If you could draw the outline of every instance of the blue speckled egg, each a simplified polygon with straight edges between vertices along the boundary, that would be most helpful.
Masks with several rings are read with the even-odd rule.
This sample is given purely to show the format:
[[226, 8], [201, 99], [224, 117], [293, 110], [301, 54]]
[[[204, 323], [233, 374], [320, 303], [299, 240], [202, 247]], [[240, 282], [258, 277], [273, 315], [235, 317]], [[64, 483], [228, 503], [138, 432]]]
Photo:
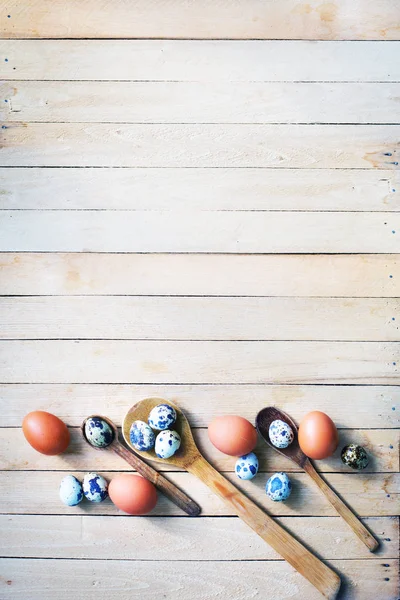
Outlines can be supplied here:
[[130, 441], [133, 446], [136, 450], [142, 451], [146, 451], [150, 450], [154, 447], [155, 443], [155, 435], [149, 425], [143, 421], [137, 420], [132, 423], [130, 430]]
[[85, 427], [85, 435], [90, 444], [96, 447], [103, 448], [108, 446], [113, 440], [114, 435], [112, 430], [108, 423], [102, 419], [95, 417], [91, 417], [86, 420]]
[[165, 459], [172, 457], [177, 451], [180, 447], [181, 443], [181, 439], [178, 433], [174, 431], [169, 430], [165, 430], [160, 432], [157, 436], [155, 443], [155, 451], [158, 457]]
[[269, 498], [274, 501], [283, 501], [290, 497], [292, 486], [290, 480], [286, 473], [281, 472], [277, 472], [268, 479], [266, 486], [266, 493]]
[[176, 421], [177, 416], [174, 408], [167, 404], [160, 404], [153, 408], [150, 413], [148, 421], [150, 427], [154, 429], [159, 431], [169, 429]]
[[83, 497], [83, 493], [82, 486], [78, 479], [72, 475], [68, 475], [61, 480], [59, 491], [60, 498], [63, 503], [68, 506], [76, 506], [82, 501]]
[[82, 486], [84, 495], [89, 501], [97, 503], [101, 502], [107, 498], [108, 494], [108, 484], [106, 480], [101, 476], [95, 473], [87, 473], [84, 477]]
[[258, 457], [252, 452], [240, 457], [237, 461], [235, 465], [235, 472], [238, 478], [244, 480], [249, 480], [254, 478], [258, 471], [259, 466]]
[[269, 437], [271, 442], [275, 447], [280, 448], [286, 448], [293, 442], [294, 436], [292, 428], [285, 422], [281, 420], [275, 420], [270, 424], [269, 431]]

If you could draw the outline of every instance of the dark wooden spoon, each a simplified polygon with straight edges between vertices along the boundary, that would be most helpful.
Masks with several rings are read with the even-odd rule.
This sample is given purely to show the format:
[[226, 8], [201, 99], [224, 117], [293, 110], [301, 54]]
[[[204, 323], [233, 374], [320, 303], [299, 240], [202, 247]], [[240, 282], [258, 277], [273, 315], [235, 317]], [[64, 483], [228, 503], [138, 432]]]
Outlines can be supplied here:
[[[274, 407], [268, 407], [261, 410], [256, 417], [256, 426], [258, 431], [267, 444], [272, 448], [302, 468], [309, 475], [326, 497], [338, 513], [346, 522], [371, 552], [375, 551], [378, 547], [379, 543], [354, 514], [351, 510], [328, 485], [315, 469], [309, 458], [302, 451], [298, 442], [298, 433], [296, 423], [284, 412]], [[286, 448], [277, 448], [270, 442], [269, 431], [270, 424], [275, 420], [280, 420], [285, 422], [292, 428], [294, 435], [294, 441]]]
[[[198, 516], [201, 511], [199, 505], [195, 502], [181, 490], [152, 467], [119, 442], [118, 430], [115, 424], [111, 420], [106, 417], [97, 415], [92, 415], [84, 420], [81, 426], [81, 430], [84, 440], [93, 448], [97, 450], [109, 450], [117, 454], [122, 458], [141, 475], [152, 483], [180, 508], [186, 512], [189, 516]], [[100, 419], [109, 425], [113, 433], [113, 438], [108, 445], [101, 447], [94, 446], [86, 437], [85, 428], [86, 421], [91, 418]]]

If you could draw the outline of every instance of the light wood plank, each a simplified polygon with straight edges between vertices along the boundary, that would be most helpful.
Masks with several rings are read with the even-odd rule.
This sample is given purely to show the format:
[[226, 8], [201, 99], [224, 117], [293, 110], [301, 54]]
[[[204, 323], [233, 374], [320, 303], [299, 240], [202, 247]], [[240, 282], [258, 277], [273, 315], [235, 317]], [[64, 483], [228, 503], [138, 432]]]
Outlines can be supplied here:
[[186, 167], [330, 168], [360, 168], [399, 169], [400, 125], [222, 125], [94, 124], [24, 123], [14, 122], [7, 125], [1, 132], [3, 150], [0, 156], [0, 166], [83, 166], [146, 167]]
[[[320, 600], [320, 593], [285, 562], [243, 561], [224, 564], [216, 562], [203, 561], [200, 566], [196, 561], [181, 561], [178, 565], [169, 561], [161, 562], [138, 561], [133, 571], [131, 561], [96, 561], [3, 559], [3, 576], [0, 585], [4, 600], [26, 600], [29, 593], [29, 600], [54, 600], [55, 596], [60, 600], [69, 600], [71, 595], [78, 596], [83, 593], [88, 600], [96, 600], [99, 596], [99, 590], [106, 590], [108, 600], [120, 600], [122, 595], [143, 600], [150, 600], [157, 596], [172, 600], [186, 600], [189, 589], [192, 600], [202, 600], [206, 598], [213, 600], [247, 600], [260, 594], [284, 600]], [[332, 560], [332, 568], [339, 572], [342, 578], [347, 600], [394, 600], [397, 594], [399, 561], [389, 559], [385, 564], [380, 560], [366, 559], [346, 561]]]
[[0, 298], [0, 338], [5, 339], [116, 339], [205, 340], [273, 340], [400, 341], [400, 308], [398, 299], [382, 299], [298, 298], [221, 298], [96, 296], [42, 297], [26, 297]]
[[190, 38], [269, 39], [383, 39], [394, 40], [399, 39], [399, 16], [395, 0], [364, 0], [361, 6], [347, 0], [336, 1], [321, 4], [316, 0], [303, 4], [295, 0], [282, 0], [278, 3], [271, 0], [230, 0], [185, 2], [181, 0], [170, 1], [166, 4], [159, 0], [139, 1], [127, 4], [122, 0], [102, 3], [100, 11], [96, 0], [69, 0], [67, 6], [64, 0], [32, 0], [22, 7], [18, 0], [2, 1], [2, 24], [0, 31], [3, 38]]
[[[17, 515], [13, 516], [0, 516], [0, 548], [3, 557], [80, 558], [106, 559], [110, 557], [120, 560], [178, 560], [183, 557], [187, 560], [279, 560], [279, 556], [239, 519], [205, 517], [200, 519], [182, 519], [171, 517], [152, 519], [134, 518], [127, 516], [115, 519], [102, 516], [71, 516], [67, 522], [64, 516], [44, 516]], [[342, 520], [335, 517], [305, 517], [301, 518], [283, 517], [278, 520], [287, 529], [325, 559], [366, 559], [365, 550]], [[365, 523], [379, 539], [390, 538], [383, 542], [374, 556], [391, 559], [396, 558], [399, 536], [398, 519], [392, 517], [364, 518]], [[157, 539], [157, 544], [142, 543], [146, 539]], [[126, 536], [131, 531], [135, 532], [126, 544]]]
[[11, 80], [89, 80], [188, 81], [345, 81], [368, 82], [376, 81], [385, 82], [400, 81], [400, 62], [394, 58], [398, 55], [400, 43], [368, 42], [342, 42], [288, 41], [283, 45], [278, 41], [228, 41], [92, 40], [14, 40], [0, 42], [0, 55], [9, 61], [0, 61], [0, 79]]
[[0, 211], [0, 251], [27, 252], [95, 252], [214, 253], [356, 253], [400, 253], [400, 213], [278, 212], [185, 212], [160, 211], [66, 211], [60, 214], [60, 211]]
[[395, 386], [257, 385], [246, 386], [224, 385], [195, 386], [151, 385], [68, 385], [56, 384], [16, 385], [0, 385], [0, 410], [2, 426], [19, 428], [26, 413], [35, 410], [50, 410], [71, 426], [80, 426], [84, 417], [96, 413], [106, 415], [120, 425], [128, 408], [140, 399], [148, 397], [157, 397], [173, 400], [189, 417], [193, 427], [207, 427], [211, 419], [219, 415], [237, 413], [253, 422], [258, 411], [269, 405], [279, 406], [299, 422], [308, 411], [317, 409], [328, 413], [339, 428], [380, 428], [384, 429], [400, 427], [400, 387]]
[[54, 168], [50, 169], [30, 168], [0, 168], [0, 209], [75, 209], [182, 210], [260, 210], [390, 211], [400, 210], [400, 171], [388, 170], [310, 170], [236, 168], [230, 169], [104, 169]]
[[396, 255], [306, 255], [275, 255], [251, 256], [217, 255], [73, 254], [2, 253], [0, 257], [0, 293], [4, 295], [154, 295], [221, 296], [360, 297], [400, 297], [400, 263]]
[[128, 340], [36, 341], [2, 340], [0, 344], [0, 382], [5, 383], [199, 383], [314, 383], [337, 384], [378, 384], [395, 385], [400, 383], [400, 343], [394, 342], [236, 342], [132, 341]]
[[[58, 495], [59, 483], [67, 472], [41, 471], [0, 471], [0, 480], [2, 492], [0, 498], [0, 514], [47, 514], [64, 515], [81, 514], [113, 515], [121, 514], [108, 498], [100, 504], [85, 502], [75, 507], [68, 507], [62, 504]], [[400, 488], [400, 474], [369, 474], [329, 473], [324, 476], [329, 483], [349, 504], [361, 516], [393, 516], [398, 515]], [[293, 484], [293, 489], [289, 502], [275, 503], [268, 499], [265, 493], [265, 484], [272, 472], [262, 474], [252, 481], [242, 482], [232, 473], [225, 474], [235, 485], [272, 515], [287, 516], [336, 516], [336, 512], [320, 491], [305, 473], [291, 473], [290, 477]], [[203, 516], [225, 516], [233, 514], [228, 506], [197, 478], [186, 473], [168, 473], [168, 478], [181, 488], [201, 506]], [[151, 514], [168, 516], [186, 514], [174, 504], [160, 494], [157, 505]], [[111, 480], [115, 473], [100, 471], [107, 480]], [[75, 476], [82, 477], [84, 472], [74, 471]]]
[[258, 82], [234, 83], [158, 82], [69, 82], [25, 81], [0, 82], [0, 96], [10, 100], [1, 107], [6, 122], [20, 120], [27, 122], [63, 122], [174, 123], [395, 123], [400, 123], [400, 85], [393, 83], [262, 83]]
[[[125, 471], [130, 469], [126, 462], [111, 452], [100, 452], [92, 448], [83, 440], [80, 429], [70, 427], [71, 443], [67, 452], [57, 456], [46, 456], [40, 454], [25, 442], [21, 428], [2, 428], [1, 433], [0, 456], [0, 470], [69, 470], [73, 469], [90, 471], [91, 470]], [[322, 472], [355, 472], [343, 464], [340, 459], [341, 448], [350, 443], [357, 443], [366, 448], [370, 458], [370, 463], [363, 473], [399, 472], [399, 442], [400, 434], [399, 430], [379, 429], [339, 429], [339, 446], [333, 457], [318, 462], [318, 469]], [[195, 439], [201, 451], [219, 471], [234, 471], [236, 459], [223, 454], [214, 448], [209, 440], [206, 429], [193, 429]], [[281, 455], [268, 449], [264, 441], [259, 440], [256, 450], [260, 465], [260, 471], [279, 471], [294, 472], [299, 471], [299, 467]], [[159, 464], [156, 470], [165, 471], [178, 470], [172, 466]], [[82, 411], [82, 422], [85, 415]], [[304, 405], [301, 409], [306, 412]]]

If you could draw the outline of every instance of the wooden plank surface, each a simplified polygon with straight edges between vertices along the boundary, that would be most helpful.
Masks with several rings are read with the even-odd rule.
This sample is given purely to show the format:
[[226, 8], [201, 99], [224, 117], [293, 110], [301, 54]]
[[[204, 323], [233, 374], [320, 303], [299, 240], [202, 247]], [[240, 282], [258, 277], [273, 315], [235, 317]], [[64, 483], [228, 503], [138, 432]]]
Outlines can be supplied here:
[[[109, 501], [69, 508], [60, 504], [57, 489], [62, 476], [96, 470], [110, 479], [130, 468], [110, 452], [96, 452], [84, 443], [78, 428], [87, 414], [107, 414], [119, 427], [127, 408], [144, 397], [172, 398], [188, 414], [197, 442], [208, 459], [337, 571], [343, 580], [342, 600], [397, 600], [398, 581], [400, 396], [399, 377], [399, 151], [400, 13], [394, 0], [322, 2], [239, 0], [187, 2], [182, 0], [97, 3], [92, 0], [11, 2], [0, 2], [0, 118], [2, 122], [0, 160], [0, 499], [1, 597], [28, 600], [78, 597], [139, 598], [246, 600], [257, 597], [312, 600], [317, 594], [194, 477], [161, 465], [163, 471], [203, 507], [202, 518], [191, 520], [161, 495], [154, 513], [146, 519], [123, 516]], [[336, 454], [316, 466], [382, 542], [377, 555], [369, 555], [304, 473], [259, 441], [260, 474], [254, 481], [240, 482], [234, 474], [234, 458], [223, 455], [209, 443], [206, 428], [213, 416], [238, 413], [252, 421], [265, 405], [278, 405], [299, 422], [308, 410], [328, 412], [340, 431]], [[70, 426], [72, 443], [67, 453], [57, 457], [41, 456], [25, 443], [20, 426], [25, 413], [35, 409], [50, 410]], [[289, 472], [294, 491], [287, 503], [272, 503], [265, 495], [265, 481], [276, 469]], [[340, 449], [351, 441], [365, 446], [371, 461], [364, 473], [354, 473], [340, 462]]]
[[[0, 239], [0, 251], [73, 252], [216, 253], [355, 253], [396, 253], [400, 251], [400, 213], [296, 212], [220, 212], [124, 211], [68, 211], [60, 214], [60, 211], [5, 211], [0, 211], [0, 229], [5, 232]], [[337, 237], [337, 230], [342, 231], [342, 237]]]
[[[83, 514], [114, 515], [121, 514], [109, 499], [99, 504], [86, 502], [73, 508], [61, 505], [58, 493], [59, 483], [68, 472], [46, 471], [0, 471], [0, 482], [2, 493], [0, 500], [0, 514], [36, 514], [63, 515]], [[371, 474], [327, 473], [323, 475], [327, 481], [353, 508], [361, 516], [393, 516], [398, 514], [400, 490], [400, 475], [396, 473]], [[270, 514], [282, 516], [336, 516], [336, 512], [308, 476], [304, 473], [291, 473], [290, 478], [293, 484], [293, 490], [288, 502], [274, 503], [265, 496], [265, 483], [272, 473], [267, 471], [252, 481], [240, 481], [232, 472], [223, 474]], [[202, 516], [226, 516], [236, 514], [207, 487], [195, 477], [187, 473], [171, 472], [167, 477], [202, 506]], [[176, 505], [160, 495], [152, 515], [186, 515]], [[99, 471], [107, 480], [111, 480], [115, 473]], [[85, 472], [69, 471], [79, 477]]]
[[[71, 438], [71, 446], [66, 454], [55, 457], [40, 455], [25, 443], [21, 429], [17, 428], [3, 428], [0, 449], [0, 470], [40, 470], [92, 470], [125, 471], [131, 468], [113, 452], [99, 452], [93, 449], [84, 442], [79, 428], [70, 428]], [[342, 448], [349, 443], [357, 443], [365, 447], [370, 457], [370, 462], [364, 473], [395, 473], [399, 471], [399, 451], [400, 431], [390, 429], [339, 429], [339, 447], [333, 456], [325, 460], [318, 461], [318, 467], [321, 472], [337, 472]], [[234, 471], [236, 459], [225, 455], [215, 449], [209, 441], [206, 429], [194, 428], [194, 434], [196, 442], [203, 453], [217, 469], [225, 472]], [[270, 453], [263, 441], [259, 441], [255, 451], [259, 460], [260, 472], [273, 471], [298, 472], [299, 467], [278, 453]], [[178, 470], [172, 466], [160, 464], [159, 471], [171, 471]], [[348, 466], [340, 465], [341, 472], [354, 473]], [[16, 456], [15, 447], [21, 447]]]
[[283, 44], [279, 41], [235, 41], [81, 40], [10, 40], [0, 42], [0, 56], [8, 59], [0, 62], [0, 80], [44, 80], [177, 81], [199, 81], [208, 82], [237, 81], [268, 81], [383, 82], [400, 82], [400, 63], [394, 58], [399, 54], [400, 42], [359, 42], [287, 41]]
[[259, 255], [220, 255], [90, 254], [35, 253], [19, 254], [10, 252], [0, 254], [0, 293], [8, 295], [118, 295], [227, 296], [354, 297], [400, 298], [400, 262], [396, 255]]
[[[28, 123], [13, 122], [1, 129], [2, 150], [0, 156], [0, 166], [89, 166], [189, 168], [195, 166], [199, 167], [316, 168], [366, 168], [399, 169], [399, 139], [400, 125], [379, 125], [373, 127], [365, 125], [200, 125], [119, 124]], [[107, 144], [100, 143], [107, 138]]]
[[50, 82], [18, 80], [0, 83], [0, 97], [10, 100], [1, 107], [5, 121], [46, 122], [191, 123], [368, 123], [376, 124], [400, 121], [400, 106], [398, 100], [400, 93], [400, 85], [395, 83], [278, 83], [270, 82], [224, 83], [214, 82], [206, 87], [204, 83], [190, 82], [81, 82]]
[[270, 211], [300, 210], [309, 211], [398, 211], [400, 207], [400, 174], [397, 170], [334, 169], [324, 169], [317, 172], [313, 169], [258, 169], [252, 168], [204, 169], [190, 168], [186, 169], [96, 168], [91, 169], [69, 168], [51, 168], [0, 168], [0, 209], [21, 209], [84, 210], [88, 209], [111, 210], [153, 210], [240, 211], [247, 210]]
[[199, 340], [273, 340], [400, 341], [400, 307], [397, 299], [373, 298], [252, 298], [138, 297], [81, 296], [51, 297], [0, 297], [0, 338], [5, 339], [118, 339]]
[[400, 386], [326, 385], [154, 385], [105, 385], [37, 384], [0, 384], [0, 412], [4, 427], [19, 427], [25, 414], [30, 411], [51, 409], [70, 426], [79, 426], [87, 415], [98, 413], [108, 416], [120, 425], [127, 409], [141, 398], [154, 397], [169, 399], [180, 406], [189, 416], [193, 427], [207, 427], [211, 419], [219, 415], [232, 414], [232, 408], [252, 422], [258, 411], [268, 404], [282, 406], [298, 423], [308, 407], [327, 412], [339, 428], [359, 428], [361, 423], [365, 429], [390, 429], [400, 427]]
[[0, 2], [2, 22], [0, 30], [2, 38], [147, 38], [282, 39], [382, 39], [386, 40], [399, 39], [399, 29], [400, 25], [398, 7], [395, 0], [363, 0], [361, 7], [350, 0], [337, 0], [327, 3], [311, 0], [307, 4], [295, 0], [282, 0], [278, 3], [273, 0], [203, 0], [189, 3], [182, 0], [170, 1], [166, 4], [159, 0], [136, 1], [128, 4], [122, 0], [102, 3], [100, 11], [96, 0], [69, 0], [67, 7], [64, 0], [33, 0], [22, 6], [18, 0], [9, 0]]
[[[178, 568], [169, 561], [137, 561], [133, 570], [131, 561], [115, 561], [111, 566], [109, 561], [93, 561], [18, 559], [3, 559], [4, 575], [1, 581], [1, 589], [5, 600], [26, 600], [26, 590], [29, 589], [30, 600], [53, 600], [55, 593], [60, 600], [68, 600], [72, 594], [77, 595], [83, 589], [87, 590], [87, 600], [97, 600], [100, 590], [107, 590], [107, 597], [111, 600], [119, 600], [124, 593], [131, 598], [150, 600], [158, 593], [172, 598], [189, 590], [193, 600], [201, 600], [206, 597], [212, 600], [247, 600], [258, 589], [268, 589], [271, 595], [287, 597], [303, 594], [308, 600], [320, 600], [320, 594], [285, 563], [281, 561], [271, 561], [266, 569], [265, 561], [234, 561], [226, 564], [204, 561], [201, 566], [195, 561], [181, 561]], [[377, 596], [382, 600], [392, 600], [396, 597], [398, 580], [397, 574], [399, 565], [397, 560], [388, 560], [384, 563], [380, 560], [334, 560], [330, 565], [343, 575], [346, 600], [376, 600]], [[154, 584], [147, 583], [154, 578]]]
[[[160, 560], [179, 560], [178, 556], [184, 556], [186, 560], [279, 560], [279, 556], [255, 534], [249, 531], [240, 519], [207, 517], [195, 520], [170, 517], [160, 517], [156, 519], [141, 519], [124, 516], [106, 519], [99, 516], [83, 514], [69, 517], [69, 527], [64, 527], [65, 516], [0, 515], [0, 549], [4, 557], [18, 556], [23, 559], [34, 555], [39, 558], [107, 559], [111, 553], [115, 559], [136, 561], [141, 560], [152, 560], [153, 556], [151, 545], [143, 543], [143, 538], [156, 536], [160, 539]], [[279, 522], [303, 541], [307, 538], [308, 544], [314, 547], [317, 553], [325, 559], [367, 559], [362, 544], [353, 538], [351, 531], [342, 520], [336, 517], [279, 517]], [[398, 519], [391, 517], [372, 517], [362, 521], [383, 541], [375, 557], [389, 559], [396, 559], [399, 536]], [[128, 531], [135, 531], [129, 544], [125, 543]], [[98, 530], [104, 531], [99, 540]]]
[[400, 380], [400, 342], [353, 342], [217, 341], [193, 341], [69, 340], [2, 340], [0, 344], [0, 382], [5, 383], [175, 383], [192, 383], [196, 384], [213, 383], [318, 383], [341, 384], [375, 384], [398, 385]]

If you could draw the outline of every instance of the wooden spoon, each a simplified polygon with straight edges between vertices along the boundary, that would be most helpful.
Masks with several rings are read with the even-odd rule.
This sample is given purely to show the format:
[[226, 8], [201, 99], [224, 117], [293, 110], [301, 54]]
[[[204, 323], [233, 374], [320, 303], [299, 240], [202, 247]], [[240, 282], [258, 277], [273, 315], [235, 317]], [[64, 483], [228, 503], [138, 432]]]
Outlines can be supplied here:
[[[342, 517], [355, 533], [371, 552], [375, 551], [378, 547], [379, 543], [359, 520], [350, 509], [328, 485], [315, 469], [309, 458], [303, 453], [299, 445], [297, 427], [294, 421], [284, 412], [274, 407], [268, 407], [261, 410], [256, 417], [256, 426], [258, 431], [268, 445], [281, 454], [292, 461], [303, 469], [308, 474], [321, 490], [338, 513]], [[271, 442], [269, 436], [269, 430], [270, 424], [275, 420], [281, 420], [285, 422], [292, 428], [294, 435], [294, 441], [286, 448], [277, 448]]]
[[[198, 516], [201, 511], [199, 505], [172, 483], [153, 468], [142, 460], [121, 444], [118, 438], [118, 430], [114, 423], [106, 417], [97, 415], [92, 415], [84, 420], [81, 426], [81, 431], [84, 439], [91, 447], [97, 450], [111, 450], [122, 458], [139, 473], [145, 478], [155, 485], [159, 489], [173, 502], [180, 508], [191, 516]], [[96, 418], [104, 421], [111, 427], [113, 434], [113, 439], [109, 445], [101, 447], [94, 446], [87, 438], [85, 432], [85, 427], [86, 421], [91, 418]]]
[[[263, 539], [271, 545], [273, 549], [285, 559], [326, 597], [333, 600], [336, 596], [339, 590], [341, 582], [339, 576], [315, 556], [299, 542], [211, 466], [201, 454], [194, 441], [188, 420], [178, 407], [170, 402], [167, 403], [176, 409], [177, 420], [173, 428], [181, 435], [181, 446], [174, 456], [168, 459], [160, 459], [153, 450], [146, 452], [137, 452], [142, 456], [161, 463], [173, 465], [184, 469], [196, 476], [207, 485], [241, 518]], [[165, 401], [155, 398], [150, 398], [141, 401], [132, 407], [124, 418], [122, 430], [126, 443], [131, 446], [130, 439], [130, 429], [133, 422], [137, 420], [147, 421], [150, 411], [157, 405]]]

